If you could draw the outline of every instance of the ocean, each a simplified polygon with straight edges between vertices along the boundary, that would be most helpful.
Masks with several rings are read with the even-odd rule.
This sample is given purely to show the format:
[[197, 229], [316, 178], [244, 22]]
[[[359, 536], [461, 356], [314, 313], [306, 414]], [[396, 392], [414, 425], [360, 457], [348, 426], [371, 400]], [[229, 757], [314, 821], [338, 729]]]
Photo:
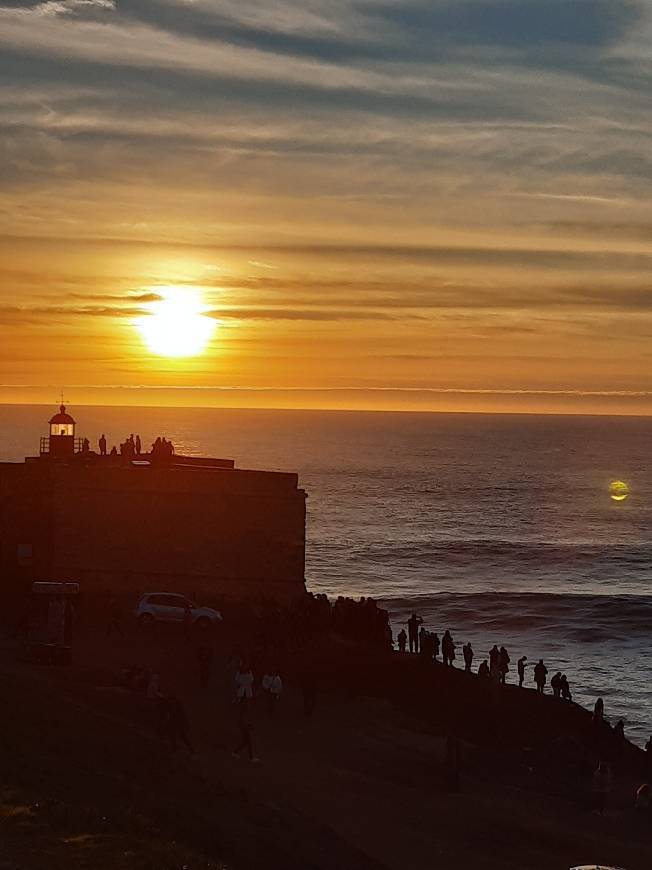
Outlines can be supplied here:
[[[112, 445], [134, 431], [148, 445], [159, 433], [173, 440], [179, 452], [234, 458], [239, 467], [297, 471], [308, 494], [307, 586], [312, 591], [336, 595], [373, 596], [391, 611], [395, 632], [415, 609], [430, 630], [450, 629], [458, 645], [458, 667], [463, 642], [472, 641], [478, 665], [494, 643], [508, 647], [512, 660], [512, 682], [517, 658], [525, 653], [532, 664], [542, 656], [552, 675], [557, 669], [567, 674], [575, 700], [590, 707], [599, 694], [605, 699], [605, 714], [611, 721], [624, 718], [627, 735], [642, 745], [652, 731], [652, 692], [648, 652], [652, 626], [652, 418], [290, 411], [72, 407], [80, 433], [95, 442], [102, 431]], [[17, 460], [36, 452], [53, 407], [0, 405], [0, 460]], [[627, 482], [631, 494], [622, 502], [611, 500], [609, 486], [614, 479]]]

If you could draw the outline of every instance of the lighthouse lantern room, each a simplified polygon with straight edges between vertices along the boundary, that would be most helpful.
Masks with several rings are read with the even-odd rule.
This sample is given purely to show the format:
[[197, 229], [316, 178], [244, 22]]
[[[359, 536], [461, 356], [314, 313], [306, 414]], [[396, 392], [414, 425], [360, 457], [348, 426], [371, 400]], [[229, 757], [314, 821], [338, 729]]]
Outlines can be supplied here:
[[49, 424], [49, 437], [41, 439], [41, 454], [46, 453], [55, 458], [64, 458], [74, 455], [76, 446], [75, 431], [75, 420], [66, 410], [66, 406], [62, 403], [57, 414], [51, 417]]

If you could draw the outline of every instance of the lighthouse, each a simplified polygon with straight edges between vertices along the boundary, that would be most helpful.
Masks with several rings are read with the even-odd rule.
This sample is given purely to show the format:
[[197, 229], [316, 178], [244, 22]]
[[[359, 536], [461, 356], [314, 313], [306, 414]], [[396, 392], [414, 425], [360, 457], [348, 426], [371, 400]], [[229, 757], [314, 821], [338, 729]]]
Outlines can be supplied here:
[[41, 439], [41, 454], [47, 453], [53, 458], [69, 458], [75, 454], [75, 429], [76, 423], [74, 419], [66, 410], [66, 406], [62, 403], [57, 414], [51, 417], [49, 421], [49, 437]]

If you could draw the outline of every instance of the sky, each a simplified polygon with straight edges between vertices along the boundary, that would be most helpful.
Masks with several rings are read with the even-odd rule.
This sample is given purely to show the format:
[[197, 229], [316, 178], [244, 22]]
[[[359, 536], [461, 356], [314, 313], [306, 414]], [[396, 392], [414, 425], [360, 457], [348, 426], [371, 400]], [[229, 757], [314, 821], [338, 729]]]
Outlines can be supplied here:
[[[71, 403], [652, 414], [652, 0], [236, 0], [0, 0], [0, 402], [55, 402], [62, 386]], [[151, 351], [138, 325], [171, 293], [193, 293], [213, 331], [203, 352], [183, 358]]]

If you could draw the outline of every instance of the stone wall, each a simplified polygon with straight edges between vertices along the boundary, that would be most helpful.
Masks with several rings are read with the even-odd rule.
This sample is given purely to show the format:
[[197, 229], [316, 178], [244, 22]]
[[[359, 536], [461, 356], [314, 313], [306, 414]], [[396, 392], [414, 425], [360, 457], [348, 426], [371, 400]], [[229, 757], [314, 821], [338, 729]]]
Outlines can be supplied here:
[[237, 470], [173, 467], [118, 467], [107, 464], [56, 464], [44, 462], [13, 467], [10, 477], [15, 498], [7, 500], [1, 510], [12, 512], [11, 501], [19, 500], [21, 521], [5, 527], [3, 546], [11, 549], [29, 528], [34, 550], [43, 556], [36, 579], [80, 580], [85, 594], [113, 592], [134, 594], [146, 591], [180, 591], [206, 598], [214, 596], [288, 599], [304, 594], [305, 546], [305, 493], [297, 487], [297, 475]]

